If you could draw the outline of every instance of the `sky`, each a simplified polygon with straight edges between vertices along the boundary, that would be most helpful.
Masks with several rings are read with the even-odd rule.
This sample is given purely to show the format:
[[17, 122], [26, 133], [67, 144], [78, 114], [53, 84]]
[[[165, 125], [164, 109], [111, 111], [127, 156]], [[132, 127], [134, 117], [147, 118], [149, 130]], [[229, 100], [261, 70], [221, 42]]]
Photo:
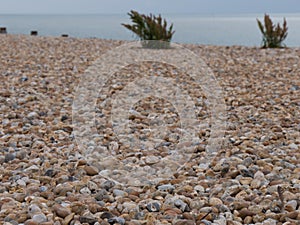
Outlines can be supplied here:
[[126, 13], [133, 9], [143, 13], [196, 13], [206, 14], [235, 13], [300, 13], [300, 0], [0, 0], [0, 14], [111, 14], [113, 13], [120, 14]]

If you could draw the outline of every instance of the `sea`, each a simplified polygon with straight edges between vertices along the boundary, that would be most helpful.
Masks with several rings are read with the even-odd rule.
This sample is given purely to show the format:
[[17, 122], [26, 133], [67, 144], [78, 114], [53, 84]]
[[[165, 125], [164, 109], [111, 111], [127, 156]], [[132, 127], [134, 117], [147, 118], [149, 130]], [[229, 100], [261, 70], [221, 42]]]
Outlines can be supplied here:
[[[27, 15], [0, 15], [0, 27], [6, 27], [8, 33], [15, 34], [29, 34], [34, 30], [38, 31], [38, 35], [45, 36], [60, 36], [63, 34], [67, 34], [72, 37], [85, 38], [97, 38], [119, 40], [137, 40], [137, 37], [120, 24], [125, 23], [131, 23], [127, 14], [106, 14], [94, 15], [96, 14], [82, 15], [78, 14], [74, 15], [47, 15], [43, 14], [33, 15], [25, 14]], [[189, 43], [209, 45], [221, 45], [230, 46], [234, 45], [253, 46], [261, 46], [262, 36], [257, 25], [257, 19], [263, 20], [263, 14], [226, 14], [222, 15], [214, 14], [205, 15], [199, 14], [162, 14], [163, 18], [165, 18], [169, 24], [173, 22], [175, 32], [172, 41], [178, 43]], [[289, 47], [300, 47], [300, 13], [298, 14], [269, 14], [274, 22], [282, 24], [285, 17], [288, 25], [288, 36], [284, 43]]]

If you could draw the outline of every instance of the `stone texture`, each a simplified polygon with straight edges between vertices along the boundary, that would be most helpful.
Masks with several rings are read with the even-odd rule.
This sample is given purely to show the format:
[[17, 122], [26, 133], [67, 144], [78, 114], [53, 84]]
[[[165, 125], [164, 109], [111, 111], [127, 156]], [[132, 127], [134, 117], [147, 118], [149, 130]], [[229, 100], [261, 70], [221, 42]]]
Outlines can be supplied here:
[[[50, 37], [32, 37], [24, 35], [3, 35], [0, 40], [0, 175], [0, 221], [11, 224], [18, 223], [27, 225], [46, 224], [120, 224], [222, 224], [225, 218], [230, 225], [251, 224], [296, 224], [300, 219], [299, 209], [300, 187], [299, 175], [300, 89], [299, 77], [300, 71], [300, 48], [276, 49], [260, 49], [256, 47], [183, 45], [192, 51], [208, 65], [221, 86], [226, 107], [226, 127], [224, 141], [221, 149], [212, 161], [204, 162], [206, 146], [211, 132], [210, 112], [204, 91], [194, 80], [171, 65], [149, 62], [124, 67], [121, 71], [110, 76], [95, 103], [95, 124], [98, 134], [92, 134], [93, 141], [86, 143], [86, 149], [79, 149], [74, 132], [76, 124], [72, 123], [72, 107], [75, 91], [86, 70], [105, 52], [127, 42], [96, 39], [85, 39]], [[148, 97], [132, 105], [128, 115], [129, 125], [125, 137], [116, 137], [111, 116], [111, 99], [116, 98], [127, 85], [142, 76], [171, 77], [180, 89], [187, 91], [195, 106], [195, 116], [200, 123], [197, 133], [201, 142], [191, 148], [192, 142], [179, 143], [182, 134], [181, 119], [176, 108], [166, 99]], [[166, 168], [164, 159], [178, 146], [194, 153], [188, 160], [179, 158], [180, 170], [177, 164], [170, 168]], [[125, 141], [137, 137], [144, 145], [140, 148], [134, 148]], [[170, 175], [154, 181], [148, 179], [165, 171]], [[128, 176], [122, 173], [122, 169], [132, 169]], [[105, 153], [113, 157], [101, 158], [99, 153]], [[117, 168], [120, 161], [124, 163], [123, 168]], [[136, 168], [144, 168], [136, 174]], [[119, 184], [119, 180], [123, 181], [126, 185]], [[162, 130], [159, 124], [165, 124]]]

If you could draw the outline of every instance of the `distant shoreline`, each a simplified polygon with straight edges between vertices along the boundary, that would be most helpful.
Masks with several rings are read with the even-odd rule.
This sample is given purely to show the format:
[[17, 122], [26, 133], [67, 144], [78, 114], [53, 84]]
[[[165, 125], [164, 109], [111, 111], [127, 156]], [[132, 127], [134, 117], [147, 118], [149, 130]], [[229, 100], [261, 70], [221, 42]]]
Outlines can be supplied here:
[[[108, 39], [96, 37], [75, 37], [71, 36], [65, 37], [61, 36], [53, 36], [49, 35], [47, 36], [41, 35], [33, 36], [35, 35], [25, 34], [11, 34], [7, 33], [9, 34], [0, 34], [0, 38], [3, 36], [7, 36], [9, 40], [13, 40], [17, 39], [26, 40], [26, 39], [34, 42], [35, 38], [36, 39], [38, 43], [41, 39], [45, 41], [51, 42], [54, 40], [60, 40], [66, 42], [68, 42], [68, 40], [72, 41], [81, 42], [85, 42], [89, 41], [98, 42], [103, 44], [107, 44], [110, 46], [116, 46], [132, 42], [139, 42], [139, 40], [122, 40]], [[226, 49], [243, 49], [247, 50], [247, 49], [252, 51], [255, 50], [260, 50], [268, 52], [282, 52], [286, 50], [287, 51], [300, 51], [300, 46], [295, 46], [283, 48], [262, 48], [259, 46], [255, 46], [233, 45], [213, 45], [209, 44], [187, 43], [182, 43], [171, 41], [171, 43], [178, 45], [180, 45], [189, 49], [200, 48]]]
[[[24, 15], [18, 14], [0, 15], [0, 27], [6, 27], [9, 34], [30, 34], [30, 31], [34, 30], [38, 31], [38, 36], [59, 36], [62, 34], [67, 34], [72, 37], [85, 38], [94, 38], [131, 41], [135, 38], [132, 34], [121, 26], [121, 23], [130, 22], [127, 14], [78, 14], [60, 15], [28, 14]], [[256, 18], [262, 18], [264, 14], [242, 14], [244, 15], [233, 14], [221, 15], [223, 14], [210, 15], [190, 14], [192, 15], [180, 14], [164, 14], [168, 21], [174, 24], [175, 33], [173, 39], [174, 42], [188, 44], [195, 44], [229, 46], [239, 45], [244, 46], [254, 46], [259, 47], [261, 43], [261, 35], [256, 22]], [[289, 47], [300, 47], [300, 31], [298, 28], [300, 25], [300, 14], [293, 14], [271, 14], [273, 21], [282, 23], [283, 16], [287, 18], [289, 33], [285, 44]]]

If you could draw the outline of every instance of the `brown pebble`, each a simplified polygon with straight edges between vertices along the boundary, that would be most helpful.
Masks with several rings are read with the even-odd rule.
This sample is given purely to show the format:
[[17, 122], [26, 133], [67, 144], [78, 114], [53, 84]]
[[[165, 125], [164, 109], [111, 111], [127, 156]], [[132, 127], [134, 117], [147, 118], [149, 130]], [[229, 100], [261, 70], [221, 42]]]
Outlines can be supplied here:
[[250, 224], [252, 221], [252, 216], [246, 216], [244, 220], [244, 224]]
[[54, 211], [59, 217], [64, 218], [71, 214], [71, 213], [70, 209], [64, 207], [58, 204], [54, 205], [53, 208]]
[[232, 203], [231, 204], [234, 208], [234, 209], [238, 210], [245, 209], [249, 207], [250, 203], [245, 201], [235, 201]]
[[211, 206], [222, 205], [223, 204], [222, 200], [218, 198], [213, 197], [209, 199], [209, 205]]
[[171, 209], [166, 209], [164, 213], [166, 215], [172, 216], [176, 216], [182, 213], [180, 209], [176, 208], [169, 208]]
[[73, 213], [71, 214], [70, 214], [64, 218], [63, 222], [62, 220], [62, 225], [69, 225], [70, 223], [73, 219], [75, 214]]
[[80, 202], [73, 202], [71, 205], [71, 211], [77, 215], [82, 215], [82, 214], [86, 208], [85, 204], [84, 204]]
[[54, 222], [50, 221], [48, 222], [44, 222], [38, 224], [40, 225], [53, 225]]
[[92, 204], [88, 204], [88, 208], [91, 213], [96, 214], [96, 213], [101, 211], [102, 207], [99, 205], [95, 203], [90, 203]]
[[196, 223], [192, 220], [182, 220], [175, 222], [174, 225], [193, 225]]
[[25, 200], [26, 195], [23, 193], [16, 193], [14, 197], [16, 201], [20, 202], [24, 202]]
[[20, 213], [18, 216], [17, 221], [19, 223], [24, 223], [28, 218], [27, 214]]
[[85, 172], [86, 170], [87, 175], [92, 176], [96, 175], [100, 172], [99, 171], [97, 167], [91, 166], [86, 165], [84, 168]]
[[245, 217], [250, 216], [252, 216], [256, 214], [251, 211], [245, 208], [244, 208], [240, 210], [239, 213], [240, 217], [244, 219]]
[[23, 224], [26, 225], [39, 225], [39, 224], [31, 219], [29, 220], [28, 220]]
[[83, 159], [80, 159], [79, 161], [78, 159], [77, 166], [82, 166], [87, 164], [87, 161]]
[[[285, 215], [282, 216], [286, 218], [287, 217], [291, 219], [296, 219], [298, 216], [299, 212], [297, 211], [292, 211], [294, 212], [289, 212]], [[281, 218], [280, 220], [282, 221]]]
[[188, 212], [184, 212], [182, 215], [184, 219], [189, 220], [195, 220], [195, 216], [192, 214]]

